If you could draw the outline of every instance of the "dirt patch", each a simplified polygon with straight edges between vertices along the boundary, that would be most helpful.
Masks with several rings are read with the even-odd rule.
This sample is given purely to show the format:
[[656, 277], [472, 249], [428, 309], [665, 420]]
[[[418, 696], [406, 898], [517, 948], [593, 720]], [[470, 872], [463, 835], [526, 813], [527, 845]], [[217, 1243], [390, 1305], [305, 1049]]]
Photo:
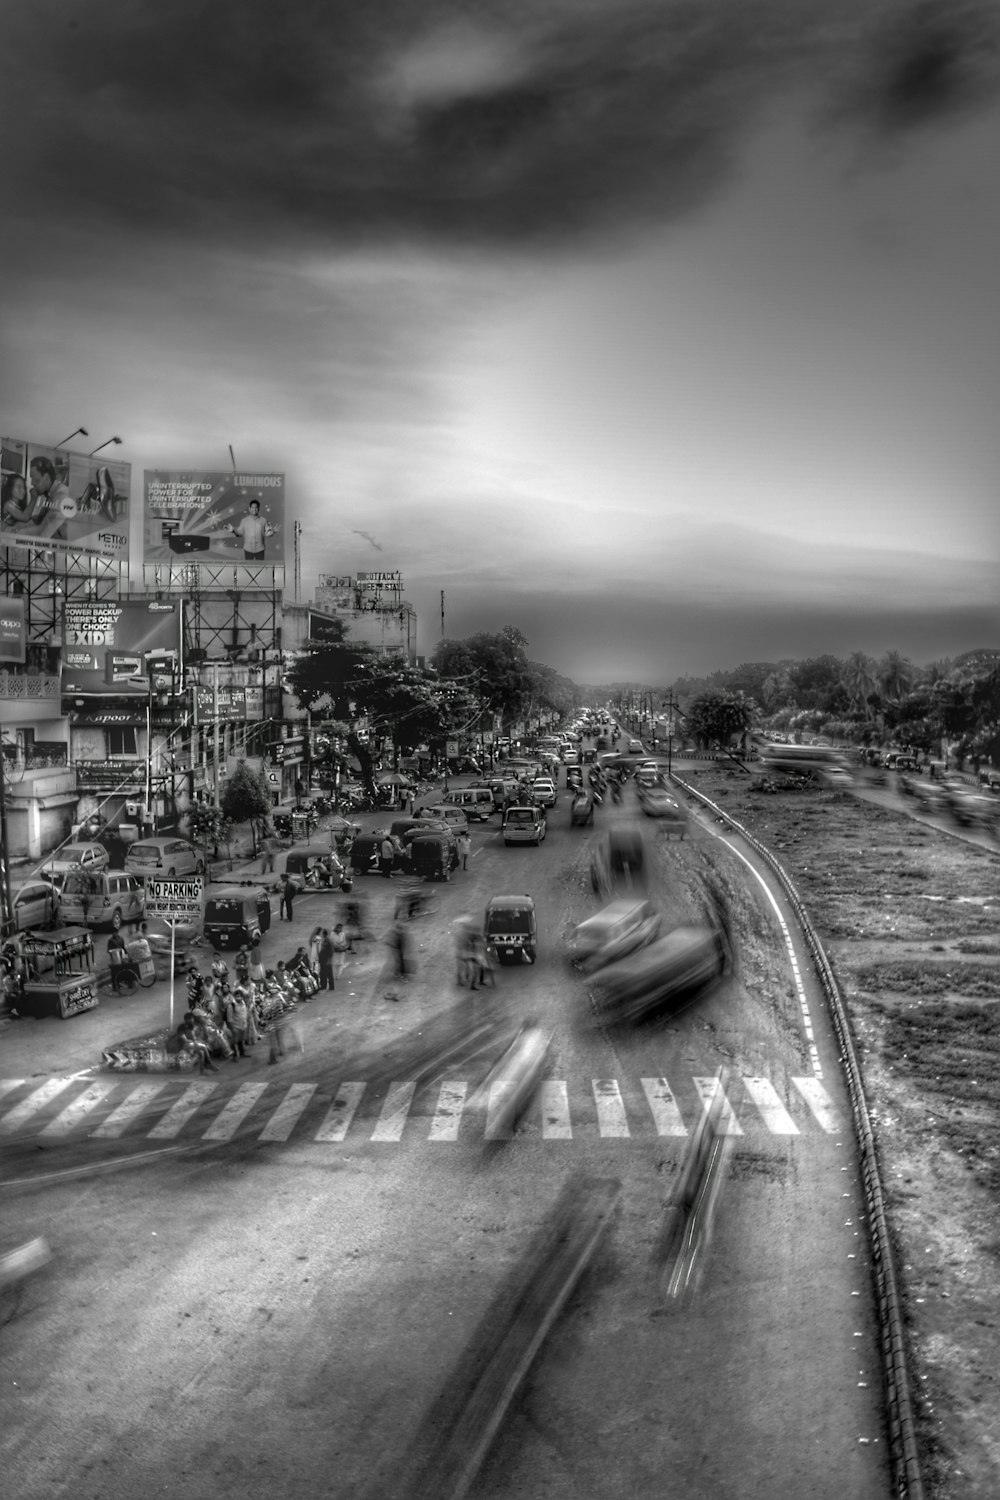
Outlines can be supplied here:
[[795, 788], [765, 796], [745, 776], [713, 767], [687, 777], [778, 857], [806, 905], [837, 973], [856, 1038], [875, 1132], [905, 1308], [926, 1491], [933, 1500], [991, 1500], [1000, 1490], [1000, 1359], [1000, 856], [886, 808], [821, 788]]

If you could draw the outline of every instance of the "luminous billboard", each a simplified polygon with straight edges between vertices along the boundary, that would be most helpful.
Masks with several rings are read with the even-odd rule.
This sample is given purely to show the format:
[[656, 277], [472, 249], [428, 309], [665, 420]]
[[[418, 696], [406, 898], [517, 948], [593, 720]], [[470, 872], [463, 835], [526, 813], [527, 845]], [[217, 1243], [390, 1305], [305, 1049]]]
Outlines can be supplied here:
[[217, 565], [221, 561], [256, 564], [284, 564], [285, 478], [284, 474], [147, 470], [144, 474], [144, 560], [145, 564], [200, 563]]
[[47, 549], [120, 558], [127, 567], [129, 554], [131, 465], [99, 455], [95, 457], [6, 437], [0, 440], [0, 546], [21, 546], [41, 543]]
[[23, 598], [0, 596], [0, 662], [9, 663], [25, 663], [26, 657], [25, 602]]
[[148, 689], [146, 654], [170, 655], [180, 664], [182, 602], [93, 600], [89, 601], [67, 601], [64, 607], [64, 636], [62, 674], [62, 693], [117, 695], [147, 695]]

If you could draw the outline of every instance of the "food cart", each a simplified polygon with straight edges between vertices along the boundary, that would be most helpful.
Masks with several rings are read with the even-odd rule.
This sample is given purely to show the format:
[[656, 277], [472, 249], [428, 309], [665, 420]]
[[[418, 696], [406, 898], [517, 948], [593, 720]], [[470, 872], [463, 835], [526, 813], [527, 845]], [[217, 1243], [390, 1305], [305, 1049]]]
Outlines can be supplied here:
[[37, 1017], [56, 1016], [65, 1018], [96, 1007], [98, 1003], [98, 980], [94, 964], [93, 936], [87, 928], [72, 926], [45, 932], [31, 931], [20, 938], [20, 948], [23, 967], [23, 989], [17, 1005], [20, 1015]]

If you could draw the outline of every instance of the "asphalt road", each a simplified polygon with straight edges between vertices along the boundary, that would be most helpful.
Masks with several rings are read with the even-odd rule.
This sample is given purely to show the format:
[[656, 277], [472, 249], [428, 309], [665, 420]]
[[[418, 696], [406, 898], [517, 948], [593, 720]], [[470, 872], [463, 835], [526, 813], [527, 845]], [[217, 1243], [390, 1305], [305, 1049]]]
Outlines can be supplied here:
[[[620, 1182], [620, 1210], [595, 1259], [546, 1341], [469, 1493], [478, 1497], [770, 1497], [787, 1494], [872, 1500], [890, 1493], [862, 1195], [835, 1045], [795, 929], [785, 930], [747, 850], [699, 816], [683, 844], [626, 805], [600, 809], [595, 829], [571, 829], [564, 793], [540, 848], [504, 848], [493, 826], [475, 828], [470, 870], [437, 890], [437, 912], [414, 925], [416, 977], [396, 986], [380, 936], [389, 921], [394, 882], [359, 880], [373, 932], [337, 988], [301, 1011], [302, 1046], [277, 1066], [234, 1064], [185, 1118], [191, 1082], [88, 1075], [13, 1118], [38, 1085], [27, 1081], [0, 1100], [10, 1174], [39, 1180], [3, 1191], [8, 1238], [46, 1237], [54, 1254], [48, 1268], [3, 1294], [6, 1483], [21, 1500], [72, 1494], [78, 1500], [160, 1493], [178, 1497], [362, 1495], [396, 1486], [412, 1438], [494, 1296], [569, 1179]], [[696, 917], [702, 878], [712, 872], [732, 894], [741, 959], [738, 974], [684, 1012], [622, 1035], [600, 1028], [563, 950], [568, 927], [598, 907], [587, 877], [588, 849], [612, 820], [640, 822], [651, 855], [652, 892], [671, 921]], [[554, 1033], [544, 1104], [532, 1106], [512, 1140], [489, 1141], [459, 1106], [485, 1070], [481, 1061], [408, 1089], [406, 1061], [460, 996], [469, 1018], [537, 1019]], [[698, 1292], [679, 1304], [665, 1297], [658, 1247], [685, 1139], [721, 1064], [738, 1135]], [[541, 938], [538, 965], [500, 970], [497, 987], [472, 997], [455, 988], [451, 920], [501, 890], [534, 894]], [[306, 939], [327, 898], [306, 898], [267, 941], [276, 958]]]

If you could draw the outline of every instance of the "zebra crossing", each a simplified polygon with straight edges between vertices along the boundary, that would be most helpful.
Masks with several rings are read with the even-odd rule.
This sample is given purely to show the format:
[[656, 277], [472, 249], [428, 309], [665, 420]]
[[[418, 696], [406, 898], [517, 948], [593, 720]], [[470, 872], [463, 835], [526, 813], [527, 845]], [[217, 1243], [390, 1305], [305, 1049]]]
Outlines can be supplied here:
[[[47, 1142], [69, 1139], [115, 1140], [134, 1135], [159, 1142], [193, 1137], [212, 1143], [252, 1139], [262, 1142], [306, 1141], [340, 1144], [348, 1140], [387, 1144], [420, 1139], [433, 1143], [454, 1143], [464, 1139], [504, 1140], [512, 1134], [504, 1122], [505, 1082], [495, 1083], [483, 1108], [469, 1106], [476, 1089], [466, 1081], [449, 1080], [429, 1086], [405, 1079], [392, 1082], [387, 1089], [358, 1080], [341, 1081], [333, 1093], [318, 1082], [245, 1081], [231, 1092], [210, 1080], [86, 1078], [52, 1078], [33, 1089], [30, 1080], [2, 1080], [0, 1106], [11, 1105], [0, 1117], [0, 1139], [30, 1132]], [[846, 1124], [821, 1082], [811, 1076], [789, 1078], [784, 1098], [768, 1077], [730, 1074], [724, 1087], [719, 1077], [694, 1076], [670, 1083], [666, 1077], [543, 1080], [516, 1130], [549, 1142], [601, 1139], [617, 1140], [686, 1137], [720, 1094], [718, 1120], [725, 1135], [791, 1137], [812, 1132], [836, 1135]]]

